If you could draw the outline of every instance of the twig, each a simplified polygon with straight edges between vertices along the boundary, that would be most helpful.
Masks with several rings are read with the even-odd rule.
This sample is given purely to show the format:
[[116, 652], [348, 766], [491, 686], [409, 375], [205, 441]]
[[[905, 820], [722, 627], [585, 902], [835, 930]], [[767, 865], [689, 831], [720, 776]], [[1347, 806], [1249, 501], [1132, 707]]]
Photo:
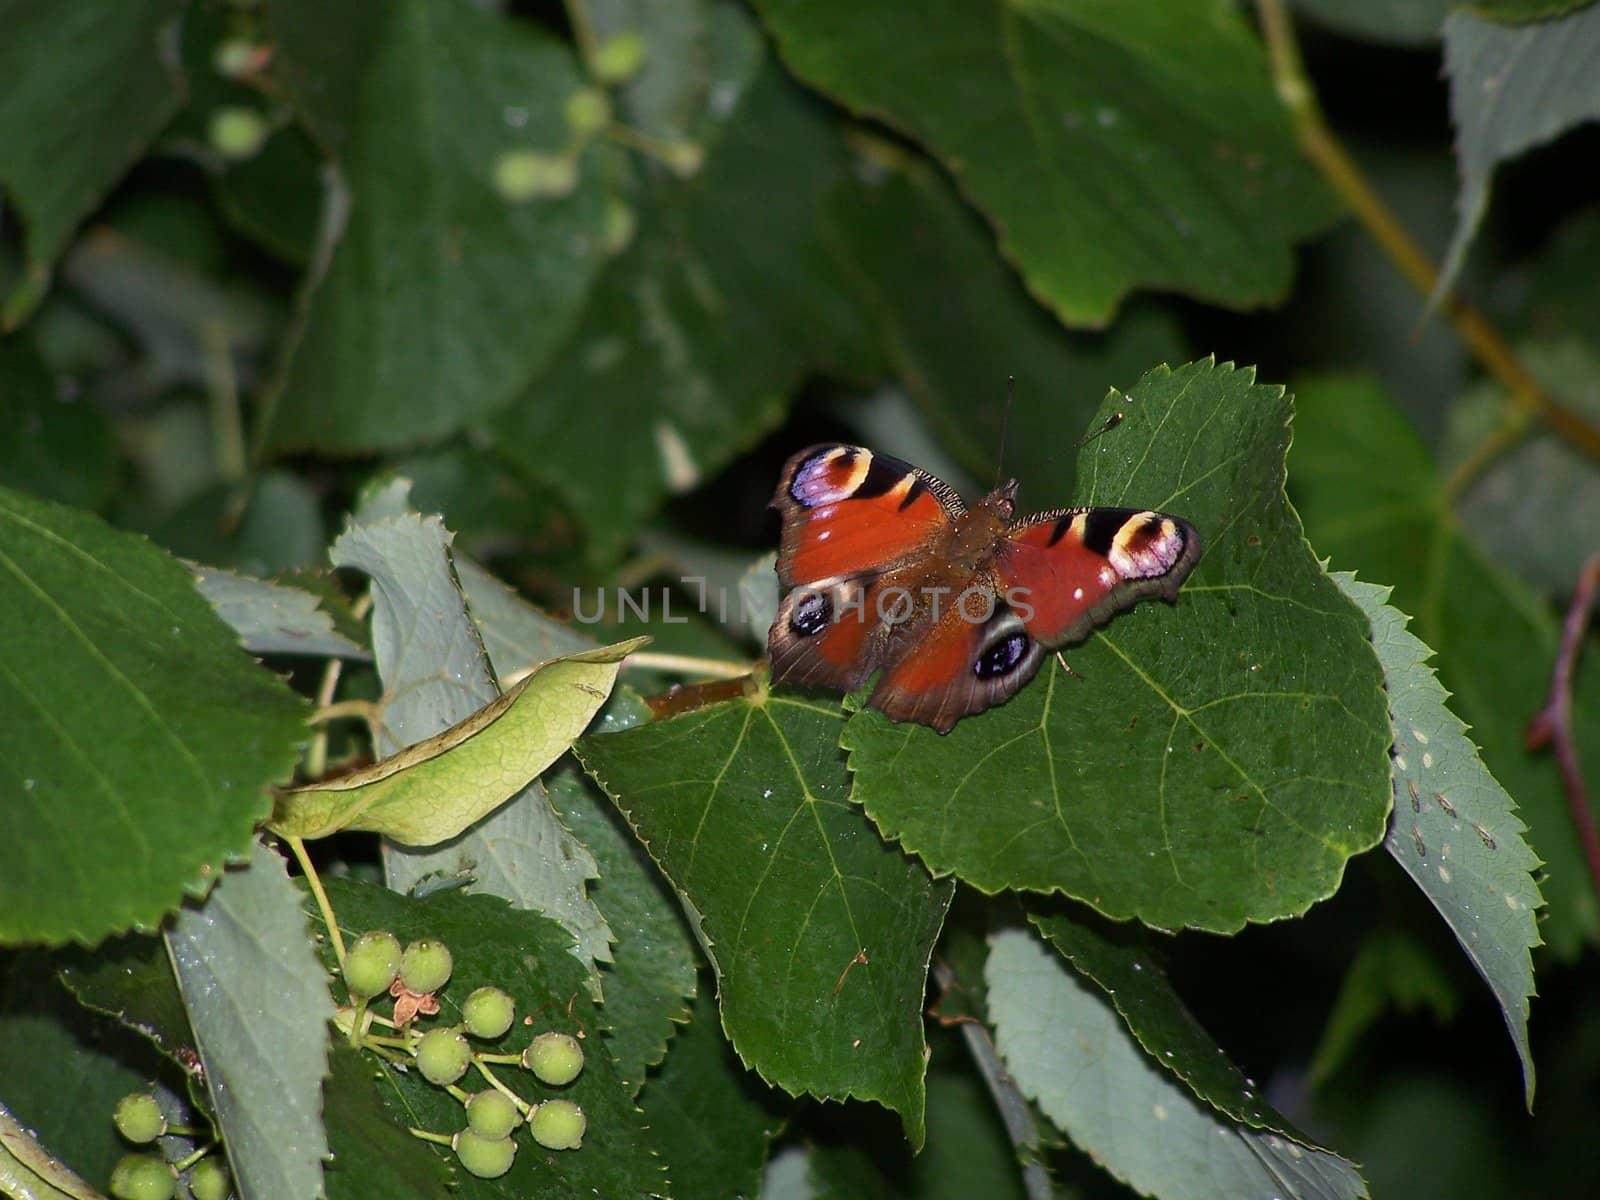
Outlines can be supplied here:
[[753, 685], [750, 676], [746, 674], [736, 678], [716, 680], [710, 682], [685, 686], [675, 686], [664, 693], [643, 698], [654, 719], [661, 720], [716, 703], [739, 698], [748, 694]]
[[[1026, 1193], [1030, 1200], [1052, 1200], [1053, 1190], [1048, 1172], [1035, 1156], [1041, 1140], [1032, 1110], [1013, 1079], [1001, 1063], [986, 1027], [980, 1021], [961, 1022], [961, 1033], [995, 1102], [1020, 1163]], [[947, 991], [958, 983], [954, 973], [947, 963], [936, 959], [931, 966], [936, 982]]]
[[[1276, 91], [1290, 115], [1303, 151], [1338, 193], [1373, 239], [1422, 295], [1434, 294], [1439, 273], [1393, 214], [1325, 122], [1305, 70], [1284, 0], [1255, 0], [1269, 55]], [[1507, 388], [1513, 405], [1534, 415], [1589, 456], [1600, 460], [1600, 428], [1551, 397], [1523, 366], [1512, 349], [1481, 312], [1451, 291], [1441, 297], [1440, 308], [1481, 365]]]
[[1561, 643], [1552, 673], [1548, 705], [1527, 724], [1524, 736], [1526, 746], [1533, 751], [1551, 745], [1559, 765], [1573, 821], [1581, 841], [1596, 894], [1600, 896], [1600, 838], [1583, 783], [1571, 727], [1571, 686], [1589, 617], [1600, 589], [1600, 552], [1585, 563], [1564, 622]]
[[284, 840], [291, 850], [300, 866], [309, 888], [315, 898], [327, 929], [341, 976], [345, 968], [346, 952], [335, 914], [316, 870], [307, 853], [303, 840], [294, 836], [285, 836]]

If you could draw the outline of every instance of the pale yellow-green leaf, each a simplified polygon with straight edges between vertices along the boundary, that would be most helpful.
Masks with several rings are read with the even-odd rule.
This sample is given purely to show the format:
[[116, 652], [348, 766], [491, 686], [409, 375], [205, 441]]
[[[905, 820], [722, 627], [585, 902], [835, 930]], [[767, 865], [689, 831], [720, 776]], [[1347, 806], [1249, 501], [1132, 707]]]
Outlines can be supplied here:
[[104, 1200], [103, 1196], [48, 1153], [16, 1119], [4, 1105], [0, 1103], [0, 1194], [20, 1200]]
[[358, 773], [281, 793], [270, 827], [279, 834], [313, 839], [351, 828], [380, 833], [406, 845], [429, 846], [450, 839], [521, 790], [563, 754], [608, 698], [623, 658], [650, 639], [640, 638], [547, 661], [495, 700], [448, 729]]

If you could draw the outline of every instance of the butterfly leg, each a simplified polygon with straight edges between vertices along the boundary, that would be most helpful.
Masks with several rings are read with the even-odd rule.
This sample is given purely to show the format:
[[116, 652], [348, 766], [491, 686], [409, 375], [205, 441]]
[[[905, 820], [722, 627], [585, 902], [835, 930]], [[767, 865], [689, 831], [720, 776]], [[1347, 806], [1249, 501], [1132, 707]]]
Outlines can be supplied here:
[[1085, 678], [1072, 669], [1059, 650], [1055, 652], [1055, 658], [1062, 669], [1067, 675], [1072, 677], [1081, 681]]

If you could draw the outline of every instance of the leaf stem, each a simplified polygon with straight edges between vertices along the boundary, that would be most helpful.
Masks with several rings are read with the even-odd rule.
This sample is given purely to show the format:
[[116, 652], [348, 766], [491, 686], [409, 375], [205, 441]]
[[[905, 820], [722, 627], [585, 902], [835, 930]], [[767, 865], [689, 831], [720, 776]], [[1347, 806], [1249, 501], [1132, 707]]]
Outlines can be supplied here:
[[[1009, 1137], [1015, 1147], [1028, 1200], [1051, 1200], [1054, 1194], [1050, 1178], [1044, 1166], [1034, 1157], [1040, 1138], [1033, 1111], [1014, 1080], [1001, 1063], [985, 1025], [977, 1021], [961, 1021], [961, 1032], [993, 1098]], [[958, 982], [953, 970], [943, 960], [935, 959], [931, 967], [936, 981], [942, 989], [948, 990]]]
[[341, 975], [344, 971], [346, 951], [334, 912], [315, 868], [307, 853], [302, 839], [292, 835], [284, 835], [284, 840], [289, 846], [302, 870], [308, 886], [316, 900], [324, 921]]
[[1532, 718], [1524, 731], [1525, 746], [1533, 750], [1551, 746], [1560, 769], [1572, 819], [1582, 845], [1595, 891], [1600, 897], [1600, 837], [1583, 781], [1571, 727], [1571, 685], [1586, 628], [1600, 587], [1600, 554], [1593, 555], [1584, 565], [1564, 622], [1560, 647], [1553, 667], [1550, 693], [1546, 707]]
[[[1422, 296], [1432, 296], [1438, 284], [1438, 271], [1393, 214], [1326, 123], [1306, 72], [1284, 0], [1255, 0], [1278, 97], [1289, 113], [1302, 149], [1349, 207], [1354, 216]], [[1448, 289], [1440, 298], [1440, 309], [1481, 365], [1507, 388], [1512, 405], [1537, 417], [1586, 454], [1600, 460], [1600, 428], [1552, 398], [1522, 364], [1515, 353], [1482, 312]]]
[[701, 657], [644, 651], [628, 655], [622, 664], [623, 669], [636, 668], [681, 674], [702, 676], [714, 679], [734, 679], [749, 675], [751, 671], [751, 664]]

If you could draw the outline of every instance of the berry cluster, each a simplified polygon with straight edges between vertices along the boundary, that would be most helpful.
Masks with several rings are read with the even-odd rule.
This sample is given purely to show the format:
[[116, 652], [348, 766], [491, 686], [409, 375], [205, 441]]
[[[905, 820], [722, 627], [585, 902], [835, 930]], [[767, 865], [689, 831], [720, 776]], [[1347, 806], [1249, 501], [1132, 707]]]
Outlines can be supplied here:
[[[585, 1063], [580, 1040], [561, 1031], [539, 1033], [520, 1054], [498, 1054], [475, 1049], [468, 1038], [489, 1041], [507, 1034], [515, 1019], [515, 1000], [498, 986], [476, 988], [461, 1005], [461, 1024], [436, 1026], [423, 1031], [409, 1027], [416, 1018], [440, 1012], [436, 994], [448, 980], [454, 967], [449, 947], [436, 939], [419, 939], [403, 949], [389, 931], [371, 931], [356, 939], [345, 958], [344, 975], [354, 1007], [340, 1011], [339, 1023], [354, 1041], [389, 1058], [409, 1057], [421, 1077], [446, 1090], [464, 1105], [467, 1126], [453, 1135], [412, 1131], [419, 1136], [451, 1146], [465, 1170], [479, 1177], [495, 1178], [510, 1170], [515, 1154], [514, 1132], [525, 1123], [534, 1142], [550, 1150], [579, 1149], [586, 1129], [586, 1117], [580, 1105], [559, 1097], [531, 1105], [494, 1076], [494, 1064], [519, 1065], [548, 1087], [563, 1087], [578, 1077]], [[490, 1083], [487, 1089], [470, 1094], [456, 1085], [473, 1066]], [[394, 998], [394, 1020], [386, 1020], [368, 1010], [371, 999], [387, 994]], [[375, 1023], [395, 1028], [395, 1037], [373, 1034]]]
[[[231, 1185], [227, 1168], [208, 1147], [179, 1162], [173, 1163], [151, 1153], [132, 1153], [121, 1158], [113, 1168], [108, 1187], [109, 1194], [116, 1200], [172, 1200], [180, 1178], [186, 1177], [189, 1191], [195, 1200], [227, 1200]], [[155, 1096], [144, 1092], [134, 1092], [123, 1097], [114, 1109], [113, 1120], [121, 1136], [134, 1144], [147, 1145], [168, 1134], [187, 1136], [194, 1134], [194, 1130], [170, 1126]]]

